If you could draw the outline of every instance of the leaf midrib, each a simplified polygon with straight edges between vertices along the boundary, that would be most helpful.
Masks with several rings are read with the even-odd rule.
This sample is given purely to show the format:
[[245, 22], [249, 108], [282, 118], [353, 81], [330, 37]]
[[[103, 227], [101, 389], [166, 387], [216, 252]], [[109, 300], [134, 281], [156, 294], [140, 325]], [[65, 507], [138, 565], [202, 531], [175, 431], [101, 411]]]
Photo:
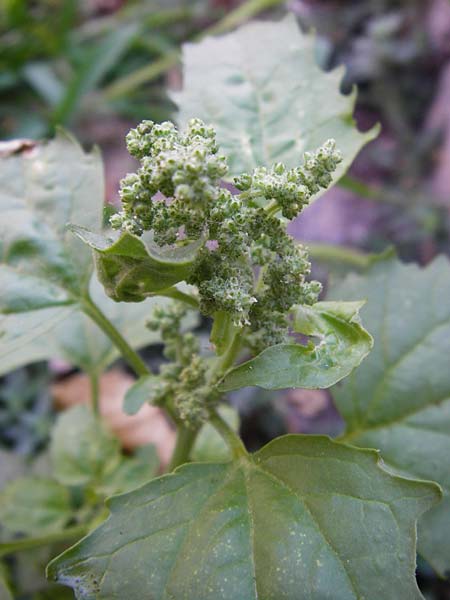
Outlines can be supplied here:
[[328, 546], [339, 562], [340, 563], [354, 593], [355, 600], [360, 600], [360, 596], [357, 591], [355, 584], [342, 559], [336, 549], [322, 529], [316, 517], [304, 497], [299, 496], [297, 492], [291, 488], [288, 484], [270, 471], [266, 471], [262, 466], [259, 466], [254, 463], [254, 469], [266, 476], [271, 481], [276, 483], [280, 487], [286, 490], [297, 499], [301, 506], [305, 508], [320, 535], [324, 541], [326, 546]]

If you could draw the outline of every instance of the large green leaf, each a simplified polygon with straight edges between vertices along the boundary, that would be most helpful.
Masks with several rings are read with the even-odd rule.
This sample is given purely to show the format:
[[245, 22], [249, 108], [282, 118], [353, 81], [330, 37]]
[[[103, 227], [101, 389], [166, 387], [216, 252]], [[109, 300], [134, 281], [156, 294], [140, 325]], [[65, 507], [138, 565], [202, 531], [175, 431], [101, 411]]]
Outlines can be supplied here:
[[[80, 311], [80, 300], [88, 285], [92, 270], [91, 251], [66, 228], [68, 221], [100, 228], [104, 198], [102, 164], [98, 153], [85, 154], [75, 141], [62, 132], [55, 140], [43, 145], [34, 145], [31, 149], [7, 156], [1, 159], [2, 173], [0, 180], [0, 208], [2, 215], [0, 222], [0, 275], [2, 282], [0, 293], [0, 374], [33, 361], [61, 357], [86, 371], [102, 370], [119, 355], [104, 334]], [[126, 337], [135, 349], [158, 340], [158, 335], [145, 328], [145, 322], [151, 315], [155, 300], [148, 300], [139, 306], [119, 305], [107, 298], [99, 284], [94, 279], [89, 286], [94, 300]]]
[[65, 485], [74, 486], [99, 483], [116, 469], [120, 462], [119, 442], [106, 430], [101, 422], [87, 406], [75, 406], [60, 415], [52, 433], [50, 452], [53, 468], [53, 473], [57, 481]]
[[169, 247], [162, 249], [153, 243], [146, 243], [140, 238], [125, 231], [118, 237], [108, 237], [77, 226], [71, 226], [72, 231], [94, 250], [96, 262], [98, 278], [104, 286], [108, 296], [116, 301], [139, 302], [159, 291], [166, 289], [188, 278], [192, 267], [196, 252], [205, 240], [197, 241], [183, 247], [173, 249]]
[[0, 275], [2, 282], [0, 293], [0, 313], [4, 314], [25, 312], [37, 309], [76, 303], [78, 296], [88, 287], [91, 271], [91, 259], [89, 251], [67, 230], [66, 225], [69, 221], [100, 227], [103, 198], [103, 176], [101, 159], [98, 152], [85, 153], [75, 141], [64, 133], [60, 133], [55, 139], [47, 144], [36, 144], [30, 149], [2, 158], [2, 174], [0, 178], [0, 208], [2, 216], [0, 223]]
[[145, 598], [200, 600], [279, 600], [283, 598], [295, 600], [378, 600], [421, 599], [415, 580], [415, 519], [440, 497], [438, 488], [428, 483], [406, 480], [390, 474], [379, 464], [377, 452], [348, 447], [321, 436], [286, 436], [272, 442], [252, 457], [225, 464], [190, 464], [179, 468], [175, 474], [156, 479], [137, 491], [108, 500], [111, 516], [100, 527], [51, 563], [47, 571], [50, 578], [74, 588], [79, 599], [138, 600]]
[[362, 326], [358, 316], [358, 312], [363, 303], [355, 302], [320, 302], [311, 307], [303, 306], [294, 307], [293, 331], [315, 338], [315, 344], [311, 340], [307, 345], [295, 344], [280, 344], [268, 348], [254, 358], [230, 370], [219, 385], [220, 391], [228, 391], [247, 386], [258, 386], [267, 389], [278, 389], [292, 387], [313, 388], [327, 388], [349, 374], [367, 355], [372, 347], [372, 337]]
[[69, 492], [65, 487], [51, 479], [34, 477], [23, 477], [8, 484], [0, 494], [0, 525], [13, 533], [19, 533], [29, 535], [44, 535], [51, 532], [58, 531], [66, 525], [73, 515]]
[[326, 74], [318, 68], [314, 54], [315, 38], [301, 33], [293, 17], [290, 16], [279, 22], [252, 23], [222, 37], [205, 39], [199, 43], [183, 45], [184, 89], [172, 96], [179, 107], [179, 121], [183, 125], [195, 115], [216, 128], [220, 148], [228, 158], [231, 176], [259, 166], [270, 166], [279, 160], [289, 167], [296, 167], [301, 161], [303, 152], [315, 150], [329, 138], [335, 138], [344, 158], [334, 176], [335, 181], [345, 172], [362, 146], [375, 136], [376, 130], [360, 135], [351, 119], [356, 95], [344, 96], [339, 90], [343, 73], [340, 69]]
[[132, 457], [123, 456], [117, 468], [111, 472], [106, 474], [97, 489], [102, 495], [107, 496], [130, 491], [148, 482], [158, 471], [160, 464], [159, 458], [156, 449], [154, 445], [149, 445], [138, 448]]
[[[101, 372], [118, 357], [119, 353], [108, 338], [80, 309], [78, 305], [68, 307], [43, 309], [15, 315], [0, 315], [0, 375], [22, 365], [36, 361], [59, 357], [88, 372], [94, 371]], [[134, 348], [138, 349], [146, 345], [159, 342], [160, 338], [159, 333], [149, 330], [145, 325], [156, 306], [170, 302], [165, 298], [152, 298], [138, 304], [117, 303], [107, 297], [97, 279], [93, 276], [90, 288], [91, 297], [104, 313], [120, 331]], [[186, 323], [187, 327], [194, 326], [196, 319], [190, 310]]]
[[363, 320], [375, 338], [374, 350], [359, 368], [333, 391], [337, 406], [348, 424], [344, 439], [358, 446], [379, 448], [386, 463], [403, 475], [437, 481], [445, 490], [445, 500], [421, 519], [419, 530], [419, 551], [441, 574], [450, 569], [450, 471], [448, 467], [450, 446], [450, 266], [447, 258], [439, 258], [425, 269], [391, 260], [375, 264], [365, 276], [352, 275], [332, 289], [331, 296], [337, 298], [363, 297], [369, 299], [362, 312]]

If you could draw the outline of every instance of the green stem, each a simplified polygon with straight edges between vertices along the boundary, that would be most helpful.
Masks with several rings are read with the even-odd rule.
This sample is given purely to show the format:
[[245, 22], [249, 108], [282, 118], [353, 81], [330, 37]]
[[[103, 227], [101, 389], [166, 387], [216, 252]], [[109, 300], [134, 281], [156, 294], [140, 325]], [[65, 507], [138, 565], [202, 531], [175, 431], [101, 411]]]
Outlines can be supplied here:
[[68, 541], [76, 538], [80, 538], [84, 536], [89, 532], [89, 528], [84, 525], [82, 526], [76, 526], [57, 532], [49, 534], [40, 537], [19, 539], [16, 541], [0, 543], [0, 557], [12, 554], [17, 552], [24, 551], [52, 544], [53, 543]]
[[99, 391], [99, 376], [97, 372], [94, 371], [89, 374], [91, 391], [91, 403], [93, 411], [96, 416], [99, 416], [100, 412], [99, 400], [100, 396]]
[[359, 251], [334, 245], [324, 244], [317, 244], [308, 242], [304, 242], [309, 251], [311, 258], [320, 261], [335, 263], [343, 263], [358, 268], [364, 269], [369, 267], [375, 259], [377, 255], [364, 253]]
[[182, 291], [175, 287], [171, 287], [161, 291], [159, 291], [157, 295], [167, 297], [184, 302], [186, 304], [190, 305], [192, 308], [197, 309], [199, 308], [199, 301], [193, 296]]
[[210, 422], [224, 440], [230, 449], [233, 457], [235, 459], [248, 456], [248, 453], [240, 437], [216, 411], [212, 411], [210, 415]]
[[338, 182], [338, 186], [351, 192], [360, 197], [386, 204], [401, 205], [402, 203], [400, 198], [392, 193], [393, 192], [379, 187], [374, 187], [367, 184], [348, 175], [344, 175]]
[[[173, 67], [176, 66], [180, 58], [180, 52], [176, 50], [144, 67], [138, 69], [126, 76], [117, 80], [112, 84], [104, 88], [102, 92], [102, 99], [108, 101], [113, 100], [128, 94], [141, 85], [149, 82], [155, 79]], [[249, 0], [229, 13], [217, 23], [206, 29], [199, 35], [194, 37], [195, 42], [207, 36], [216, 35], [223, 33], [237, 26], [243, 22], [250, 19], [262, 11], [281, 4], [284, 0]]]
[[268, 216], [274, 216], [277, 212], [281, 211], [277, 201], [275, 200], [271, 200], [264, 208], [264, 209]]
[[230, 313], [223, 311], [217, 311], [213, 316], [213, 325], [211, 329], [210, 338], [211, 343], [214, 345], [217, 356], [222, 356], [228, 349], [233, 340], [236, 329], [233, 324]]
[[150, 371], [139, 355], [134, 351], [120, 333], [92, 300], [88, 294], [84, 299], [81, 307], [84, 313], [91, 318], [110, 339], [119, 350], [126, 361], [133, 369], [138, 376], [148, 375]]
[[260, 13], [264, 11], [284, 3], [284, 0], [248, 0], [229, 13], [217, 23], [204, 30], [197, 38], [201, 38], [214, 35], [219, 35], [228, 31], [251, 19]]
[[238, 354], [241, 347], [242, 339], [242, 333], [239, 329], [235, 334], [228, 348], [224, 354], [218, 358], [217, 362], [213, 370], [213, 375], [222, 375], [231, 367], [235, 360]]
[[190, 429], [183, 425], [179, 425], [176, 442], [176, 445], [167, 471], [171, 472], [184, 463], [188, 462], [190, 454], [196, 438], [198, 431], [197, 429]]

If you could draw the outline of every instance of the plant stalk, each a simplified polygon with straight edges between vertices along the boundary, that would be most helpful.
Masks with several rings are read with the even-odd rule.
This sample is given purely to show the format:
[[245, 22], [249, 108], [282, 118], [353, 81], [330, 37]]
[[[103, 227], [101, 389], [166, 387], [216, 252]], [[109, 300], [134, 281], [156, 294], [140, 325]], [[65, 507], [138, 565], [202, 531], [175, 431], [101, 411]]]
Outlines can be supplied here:
[[194, 444], [199, 429], [191, 429], [180, 423], [177, 434], [176, 445], [168, 467], [168, 471], [171, 472], [184, 463], [188, 462], [190, 453]]
[[183, 302], [187, 304], [193, 308], [198, 310], [199, 306], [199, 301], [193, 296], [182, 291], [175, 287], [171, 287], [164, 290], [159, 291], [157, 295], [166, 297], [174, 299]]
[[238, 330], [233, 337], [233, 338], [225, 353], [222, 356], [218, 357], [217, 361], [211, 373], [211, 381], [216, 375], [220, 376], [226, 372], [230, 368], [234, 362], [238, 354], [241, 347], [242, 335], [240, 335], [240, 330]]
[[231, 451], [234, 459], [238, 459], [249, 455], [240, 437], [216, 411], [212, 411], [210, 414], [210, 422], [224, 440]]
[[150, 371], [142, 359], [131, 347], [121, 334], [93, 301], [88, 294], [84, 299], [81, 307], [84, 313], [91, 318], [110, 339], [119, 350], [126, 361], [133, 369], [138, 376], [148, 375]]
[[100, 409], [99, 402], [100, 398], [99, 381], [99, 377], [98, 373], [94, 371], [89, 374], [91, 391], [91, 401], [92, 409], [97, 418], [100, 414]]
[[311, 257], [316, 260], [326, 262], [346, 264], [356, 268], [365, 269], [369, 267], [376, 258], [377, 255], [364, 253], [356, 250], [331, 244], [311, 243], [307, 241], [306, 242], [302, 242], [307, 248]]

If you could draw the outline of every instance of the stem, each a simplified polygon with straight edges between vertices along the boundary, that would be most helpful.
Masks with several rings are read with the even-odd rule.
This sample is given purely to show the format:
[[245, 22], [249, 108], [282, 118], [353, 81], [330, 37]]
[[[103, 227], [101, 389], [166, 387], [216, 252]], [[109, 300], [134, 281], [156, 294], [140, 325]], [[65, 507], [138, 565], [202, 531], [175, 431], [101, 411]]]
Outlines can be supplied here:
[[210, 341], [215, 347], [216, 354], [221, 357], [228, 349], [233, 340], [236, 329], [233, 324], [231, 314], [224, 311], [217, 311], [213, 317], [213, 324], [210, 335]]
[[168, 469], [171, 472], [184, 463], [188, 462], [190, 453], [194, 444], [198, 431], [197, 429], [191, 429], [181, 424], [178, 429], [176, 444]]
[[182, 291], [175, 287], [171, 287], [161, 291], [159, 291], [157, 295], [171, 298], [177, 300], [181, 301], [191, 306], [192, 308], [197, 309], [199, 308], [199, 301], [193, 296]]
[[281, 211], [277, 201], [275, 200], [271, 200], [270, 203], [265, 206], [264, 209], [268, 216], [274, 216], [277, 212]]
[[68, 541], [74, 538], [80, 538], [84, 536], [89, 532], [89, 528], [84, 525], [80, 526], [76, 526], [57, 532], [49, 534], [45, 536], [33, 538], [25, 538], [10, 542], [4, 543], [0, 543], [0, 557], [18, 552], [40, 547], [54, 543]]
[[351, 192], [360, 197], [386, 204], [401, 205], [401, 199], [390, 191], [379, 187], [374, 187], [367, 184], [348, 175], [344, 175], [338, 182], [338, 186]]
[[240, 437], [216, 411], [212, 411], [210, 414], [210, 422], [224, 440], [230, 449], [233, 457], [235, 459], [248, 456], [248, 453]]
[[[141, 85], [149, 82], [155, 79], [177, 64], [180, 58], [180, 52], [176, 50], [157, 60], [149, 65], [138, 69], [128, 75], [117, 80], [112, 84], [104, 88], [102, 94], [103, 100], [110, 101], [130, 93], [132, 91]], [[206, 36], [217, 35], [225, 32], [237, 26], [243, 22], [250, 19], [257, 14], [267, 9], [280, 4], [285, 0], [249, 0], [232, 11], [217, 23], [206, 29], [199, 35], [193, 37], [194, 41], [198, 41]]]
[[125, 360], [133, 369], [138, 376], [148, 375], [150, 371], [139, 355], [135, 352], [121, 334], [93, 301], [89, 295], [85, 295], [81, 307], [84, 313], [91, 318], [110, 339], [119, 350]]
[[92, 407], [94, 414], [98, 417], [100, 413], [99, 398], [99, 377], [98, 373], [94, 371], [89, 374], [91, 390], [91, 401]]
[[228, 369], [234, 362], [240, 349], [242, 340], [242, 335], [240, 335], [240, 330], [236, 332], [229, 346], [225, 353], [220, 357], [219, 357], [212, 374], [215, 375], [220, 375], [226, 372]]
[[336, 263], [343, 263], [355, 267], [363, 269], [368, 268], [373, 262], [377, 255], [373, 254], [368, 254], [355, 250], [334, 245], [305, 242], [305, 246], [308, 248], [310, 256], [314, 259], [321, 261]]

